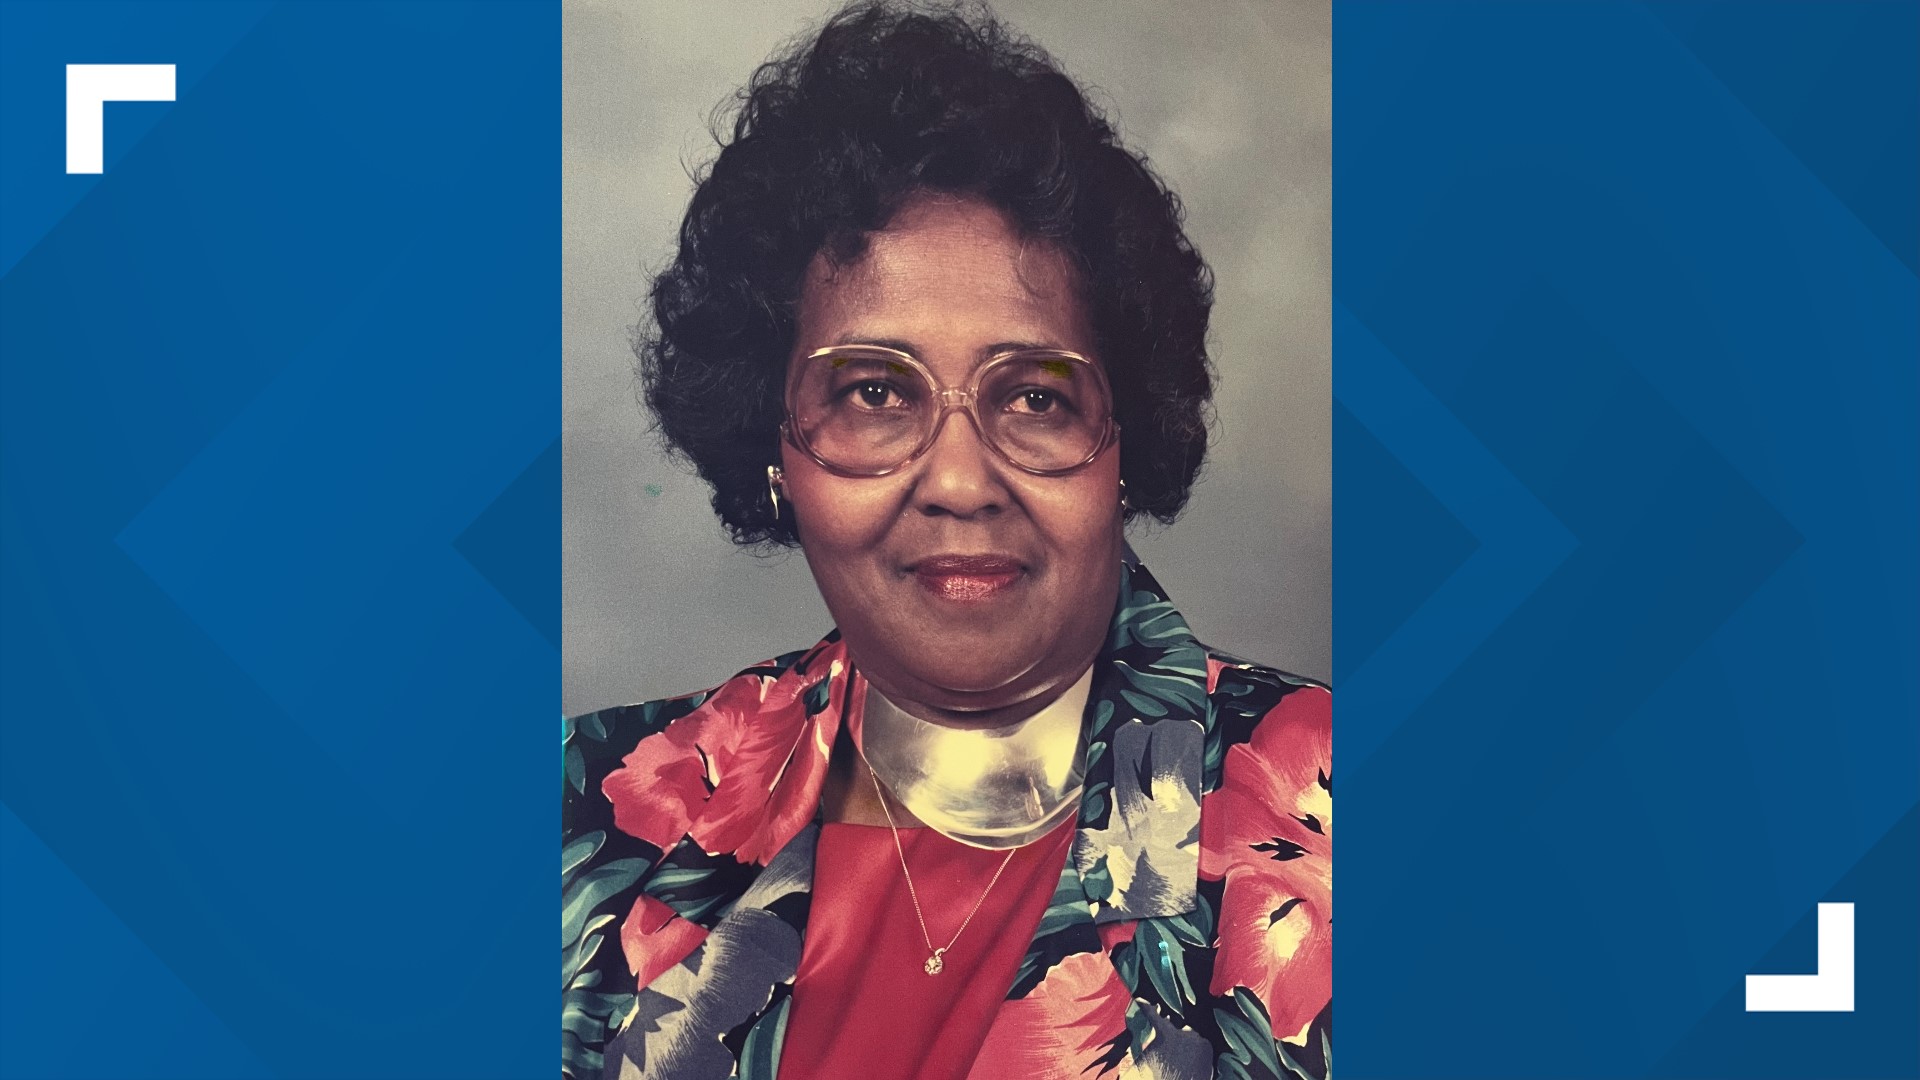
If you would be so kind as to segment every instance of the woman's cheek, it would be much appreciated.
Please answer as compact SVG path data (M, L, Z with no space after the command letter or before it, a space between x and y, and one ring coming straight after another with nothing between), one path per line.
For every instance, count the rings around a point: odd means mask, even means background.
M789 497L795 508L803 543L810 559L823 557L842 558L879 550L899 516L904 499L900 485L891 478L850 479L831 475L809 461L805 466L788 470Z

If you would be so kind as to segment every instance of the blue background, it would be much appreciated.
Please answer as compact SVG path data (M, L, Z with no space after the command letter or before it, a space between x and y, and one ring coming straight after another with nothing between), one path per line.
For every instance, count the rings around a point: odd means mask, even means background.
M1916 303L1916 5L1336 5L1336 673L1343 818L1338 988L1344 1077L1920 1076L1920 674L1920 389ZM0 4L0 902L0 1076L550 1076L551 718L558 696L559 11L547 4L38 4ZM1813 970L1815 903L1858 905L1858 1012L1796 1016L1742 1012L1743 975ZM177 102L107 105L105 175L63 175L63 64L175 62Z
M0 783L0 1076L125 1077L546 1076L554 1066L551 858L558 675L559 13L552 4L36 4L0 3L0 480L4 481ZM104 175L64 175L64 64L176 63L177 101L106 105Z
M1342 814L1336 990L1342 1077L1909 1077L1920 1075L1920 675L1920 391L1915 274L1920 33L1915 4L1414 4L1335 4L1335 756ZM1816 902L1856 904L1857 1011L1850 1014L1745 1014L1745 974L1813 972Z

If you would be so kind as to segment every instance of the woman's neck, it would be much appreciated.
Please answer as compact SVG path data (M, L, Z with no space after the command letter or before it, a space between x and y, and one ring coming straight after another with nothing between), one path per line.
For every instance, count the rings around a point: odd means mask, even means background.
M982 731L1008 727L1022 723L1061 700L1063 696L1077 691L1091 665L1091 661L1073 674L1054 684L1042 688L1027 698L994 707L978 709L952 709L926 703L909 694L899 693L883 679L876 681L870 673L862 671L862 676L896 708L917 719L946 728L964 731Z
M925 703L899 698L889 695L888 699L903 711L926 722L957 730L981 731L1008 727L1023 722L1046 708L1060 697L1058 692L997 708L984 710L960 710L942 709Z

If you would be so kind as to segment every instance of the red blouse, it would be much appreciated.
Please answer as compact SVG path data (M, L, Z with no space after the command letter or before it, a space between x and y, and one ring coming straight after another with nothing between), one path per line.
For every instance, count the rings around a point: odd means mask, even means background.
M908 1080L964 1080L995 1019L1058 882L1075 830L1073 818L1018 851L944 959L941 974L930 976L923 969L929 955L888 827L825 823L817 843L812 901L781 1055L781 1080L874 1077ZM1007 855L964 845L926 827L901 829L900 838L935 946L946 945Z

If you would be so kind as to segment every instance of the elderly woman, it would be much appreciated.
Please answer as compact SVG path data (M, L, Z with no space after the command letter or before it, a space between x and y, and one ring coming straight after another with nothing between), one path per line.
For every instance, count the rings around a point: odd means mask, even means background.
M816 645L751 667L707 692L585 715L566 724L563 815L563 1074L590 1077L1304 1077L1325 1075L1331 1017L1329 695L1311 683L1204 647L1123 542L1127 520L1176 517L1206 452L1210 275L1182 232L1179 204L1045 54L982 13L850 8L751 80L731 132L686 212L677 258L653 284L656 329L641 346L647 395L667 439L714 489L713 506L738 542L799 545L839 627Z

